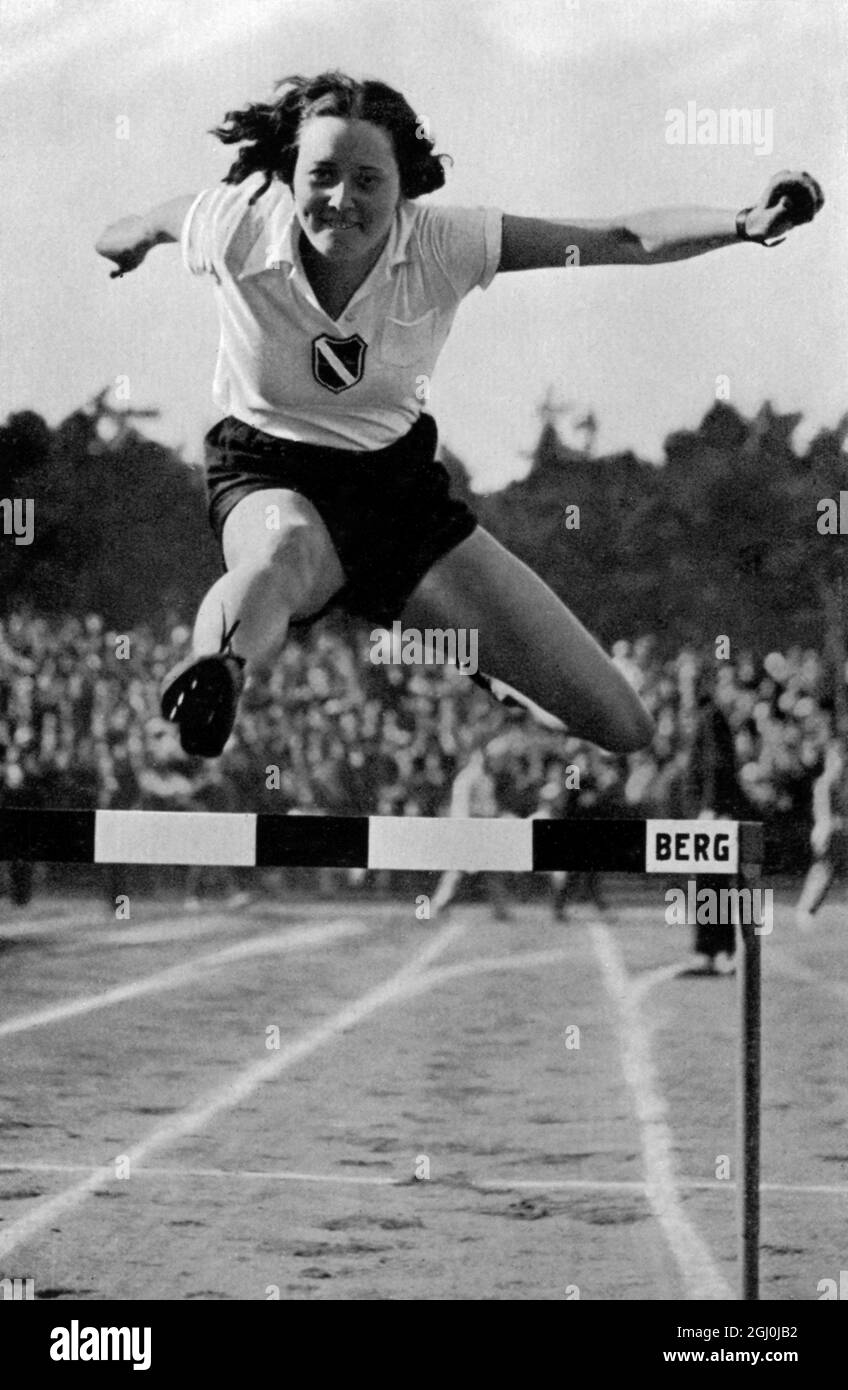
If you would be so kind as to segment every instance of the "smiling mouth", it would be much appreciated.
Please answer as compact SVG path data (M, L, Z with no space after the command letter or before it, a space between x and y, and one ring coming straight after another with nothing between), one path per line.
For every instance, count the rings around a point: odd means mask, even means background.
M329 222L325 220L321 223L324 229L338 231L342 231L361 228L359 222Z

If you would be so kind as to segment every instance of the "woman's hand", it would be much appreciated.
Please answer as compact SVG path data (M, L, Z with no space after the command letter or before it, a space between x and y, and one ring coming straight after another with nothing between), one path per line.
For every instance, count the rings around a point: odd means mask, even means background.
M98 253L116 264L118 268L112 271L110 278L117 278L141 265L148 252L157 242L157 237L152 232L147 220L139 216L130 216L113 223L105 229L95 244L95 248Z
M758 202L748 213L745 222L745 229L749 237L758 240L769 240L782 237L794 227L813 220L824 204L824 195L818 182L808 173L783 170L772 178Z

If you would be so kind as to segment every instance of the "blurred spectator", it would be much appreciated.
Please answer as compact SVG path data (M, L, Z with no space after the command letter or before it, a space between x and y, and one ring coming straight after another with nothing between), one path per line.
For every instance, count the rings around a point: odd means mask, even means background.
M2 782L0 786L0 808L9 810L24 806L32 807L39 804L39 798L34 783L34 779L30 777L28 790L24 790L26 781L24 769L16 761L6 765ZM12 861L5 867L7 872L7 882L6 891L14 904L20 906L27 904L32 897L34 876L32 863L27 861Z
M548 765L535 814L536 818L620 819L627 814L621 770L621 759L607 753L591 760L585 757L568 764L556 759ZM607 905L602 892L600 873L593 869L579 871L555 870L550 876L553 892L552 913L555 921L566 921L568 904L581 899L589 902L599 911L606 910Z
M703 681L698 691L693 733L689 750L683 814L688 819L744 819L747 807L738 782L733 734L724 713L715 703L709 684ZM694 925L694 964L688 973L727 973L732 969L736 945L736 923L729 921ZM697 875L695 895L702 889L710 890L717 895L727 886L727 879L719 875Z
M804 932L812 927L814 916L822 904L835 878L845 872L848 848L846 830L846 777L848 766L841 741L834 736L828 743L820 772L813 785L813 825L810 838L813 860L805 879L796 909L796 924Z
M467 819L477 817L496 818L499 813L495 784L489 762L489 747L475 747L453 782L448 813L452 817ZM457 870L448 870L442 874L431 904L431 916L434 918L447 912L454 899L465 874ZM481 875L486 889L495 920L504 921L509 919L503 876L499 871Z

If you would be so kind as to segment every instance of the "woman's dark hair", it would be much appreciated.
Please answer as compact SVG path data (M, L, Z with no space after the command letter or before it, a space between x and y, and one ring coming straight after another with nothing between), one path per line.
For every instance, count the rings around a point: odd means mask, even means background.
M378 80L358 81L339 71L330 71L311 78L295 75L284 78L274 88L282 93L273 103L260 103L227 113L224 122L211 130L223 143L243 145L223 182L236 184L260 171L266 179L250 202L265 194L275 176L291 187L297 158L299 130L308 117L327 115L368 121L386 130L392 141L404 198L415 198L444 186L443 155L436 155L425 121L420 120L401 94Z

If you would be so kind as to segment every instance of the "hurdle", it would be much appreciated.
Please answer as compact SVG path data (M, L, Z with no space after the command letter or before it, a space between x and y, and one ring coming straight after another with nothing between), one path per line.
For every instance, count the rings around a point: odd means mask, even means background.
M741 887L753 888L759 879L765 851L761 823L720 820L582 820L400 817L114 810L51 810L18 808L0 810L0 861L177 866L348 868L407 871L519 872L588 871L658 875L728 875ZM739 1300L757 1301L759 1292L761 1021L761 956L758 930L751 921L737 924L738 1042L736 1089L736 1210Z

